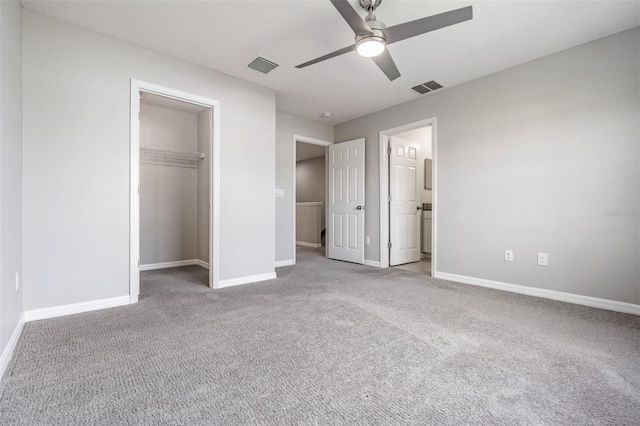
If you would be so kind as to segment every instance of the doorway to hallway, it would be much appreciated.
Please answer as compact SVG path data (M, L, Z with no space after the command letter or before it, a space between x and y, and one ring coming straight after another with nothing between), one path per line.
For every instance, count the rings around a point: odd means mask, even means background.
M302 136L294 135L293 146L293 186L292 190L293 198L293 263L296 263L296 250L298 246L317 248L325 246L326 236L327 168L328 148L332 142Z

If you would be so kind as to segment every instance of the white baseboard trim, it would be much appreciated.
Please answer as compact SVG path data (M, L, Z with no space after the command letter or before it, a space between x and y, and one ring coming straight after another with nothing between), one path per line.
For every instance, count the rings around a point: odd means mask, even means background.
M484 287L549 299L586 306L630 314L640 315L640 305L598 298L551 290L512 284L465 276L440 272L434 272L434 278L442 279L461 283Z
M24 314L22 314L19 319L13 332L9 340L0 357L0 380L1 380L12 357L16 346L23 329L24 323L25 323Z
M197 265L206 269L209 269L209 263L199 259L196 259L196 263Z
M322 246L321 243L312 243L301 241L296 241L296 245L304 246L307 247L318 248Z
M25 322L58 317L79 313L86 312L108 308L126 305L130 304L130 295L97 300L72 304L51 307L47 308L25 311L24 314L24 318Z
M251 283L268 280L275 279L277 278L275 271L270 273L267 273L250 276L242 277L233 279L223 280L219 281L219 284L217 288L221 288L239 285Z
M290 266L295 265L295 261L293 259L289 259L289 260L280 261L276 261L275 263L275 267L277 267Z
M151 264L140 265L139 270L142 271L146 271L184 266L198 265L199 259L189 259L187 260L174 261Z
M378 261L374 261L365 259L364 261L364 265L380 268L381 268L381 263Z

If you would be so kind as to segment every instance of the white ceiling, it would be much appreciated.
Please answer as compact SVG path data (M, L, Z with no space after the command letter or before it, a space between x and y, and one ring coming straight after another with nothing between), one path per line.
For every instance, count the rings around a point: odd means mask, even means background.
M433 79L449 87L474 79L640 25L640 1L470 1L384 0L376 12L377 18L389 26L469 5L473 5L473 20L393 44L388 47L402 75L391 83L370 59L360 57L354 52L302 69L295 69L296 65L354 43L354 33L328 0L178 1L41 1L23 0L24 8L43 14L275 90L278 109L312 119L335 124L417 98L408 88ZM249 64L258 54L281 65L266 76L248 68ZM321 113L331 111L332 118L322 120ZM364 16L356 0L351 0L352 5Z

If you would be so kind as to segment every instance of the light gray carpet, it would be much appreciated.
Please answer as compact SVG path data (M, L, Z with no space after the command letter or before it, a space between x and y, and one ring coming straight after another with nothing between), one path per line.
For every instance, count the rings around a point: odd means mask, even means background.
M640 420L640 317L626 315L437 280L412 272L392 268L385 270L326 260L314 249L299 250L297 266L278 269L280 279L211 292L206 286L206 271L195 266L142 273L142 299L136 305L28 323L0 387L0 425L33 425L334 424L564 424L637 424Z

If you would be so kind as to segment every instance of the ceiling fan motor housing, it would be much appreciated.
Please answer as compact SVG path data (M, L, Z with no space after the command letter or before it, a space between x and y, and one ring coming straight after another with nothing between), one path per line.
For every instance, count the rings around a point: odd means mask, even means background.
M356 50L361 56L370 57L376 56L382 52L386 47L386 36L383 31L385 25L381 22L376 20L376 16L369 14L366 19L366 22L372 32L357 35L355 40Z
M370 29L371 29L371 33L367 34L358 34L356 37L356 43L363 39L367 38L374 37L381 39L386 43L386 36L384 32L386 25L380 21L378 21L374 15L370 15L366 18L372 17L372 20L367 19L366 22Z
M386 37L379 24L380 24L384 27L383 23L373 20L375 21L368 21L367 23L373 22L374 24L370 33L360 34L357 35L355 40L356 50L361 56L368 57L373 57L382 53L386 48Z
M367 39L373 38L378 39L385 43L386 45L386 37L382 30L376 29L372 29L372 32L369 34L361 34L357 36L356 37L356 44L362 40Z

